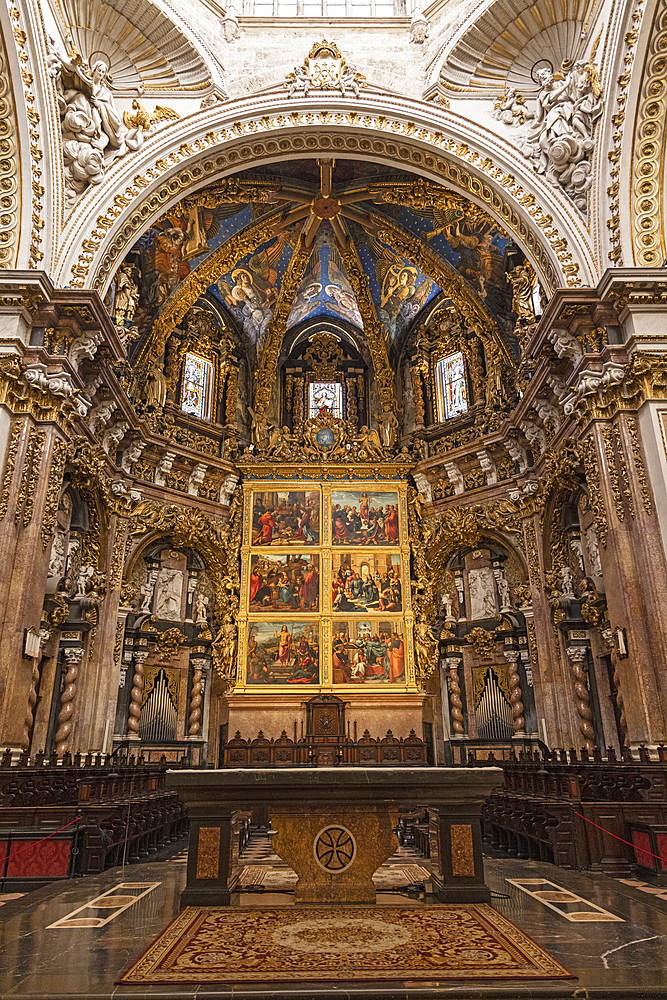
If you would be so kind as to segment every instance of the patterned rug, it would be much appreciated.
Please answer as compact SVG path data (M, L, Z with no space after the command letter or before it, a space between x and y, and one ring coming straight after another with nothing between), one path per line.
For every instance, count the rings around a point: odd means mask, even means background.
M351 981L500 980L575 978L551 956L488 904L401 907L375 906L254 908L186 908L117 982L131 984L305 982Z

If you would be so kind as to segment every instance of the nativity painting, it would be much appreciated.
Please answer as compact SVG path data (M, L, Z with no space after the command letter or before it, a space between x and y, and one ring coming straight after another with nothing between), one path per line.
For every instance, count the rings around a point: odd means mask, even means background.
M252 544L261 546L312 545L318 544L320 539L319 491L288 490L290 491L262 491L253 493L252 508Z
M333 545L380 546L395 545L399 543L398 493L392 491L382 492L369 490L353 491L333 490L332 495L332 541Z
M300 684L319 684L319 622L274 621L268 622L251 622L248 627L246 682L251 685Z
M369 620L336 622L333 627L332 642L332 684L358 684L369 685L405 683L405 646L402 622L368 619Z
M334 612L375 613L402 612L403 602L401 571L401 555L395 552L350 551L340 550L333 555L332 579L332 608Z
M311 612L319 612L320 556L292 552L285 554L256 553L252 555L250 568L248 608L250 612L267 613L278 611Z

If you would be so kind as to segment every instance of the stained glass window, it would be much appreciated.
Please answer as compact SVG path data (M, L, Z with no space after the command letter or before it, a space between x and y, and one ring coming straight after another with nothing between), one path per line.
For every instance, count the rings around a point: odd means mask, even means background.
M438 410L438 417L440 421L451 418L468 411L468 406L464 360L462 352L457 352L439 361L436 370L436 379Z
M330 411L335 418L342 418L342 384L335 382L310 382L308 389L308 415L310 419L324 412Z
M210 416L210 387L212 371L212 363L192 353L187 353L185 358L181 404L181 409L186 412L206 421Z

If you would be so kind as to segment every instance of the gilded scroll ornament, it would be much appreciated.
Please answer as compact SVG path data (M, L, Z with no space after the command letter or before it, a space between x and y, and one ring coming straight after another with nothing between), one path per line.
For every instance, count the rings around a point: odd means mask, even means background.
M162 659L168 660L173 658L186 638L178 628L171 628L164 631L160 632L156 640L156 647Z
M15 520L20 521L25 528L30 522L33 514L36 486L41 470L41 464L46 432L33 427L30 431L28 443L24 460L20 487L16 503Z
M666 257L663 181L665 134L667 126L667 60L665 53L667 42L667 2L661 0L655 6L648 53L643 70L641 95L635 127L635 147L633 151L633 182L630 189L633 221L633 254L635 266L643 267L659 267Z
M61 439L56 439L53 444L49 482L44 508L40 533L41 535L43 549L47 548L51 541L55 524L60 493L68 450L67 443Z
M24 420L15 418L12 422L0 494L0 521L6 516L8 509L9 496L14 474L17 452L21 435L25 424Z
M622 496L620 490L619 475L612 438L612 431L610 427L604 427L602 432L606 459L613 496L616 515L619 521L624 521L625 512Z
M653 512L653 506L651 496L646 478L645 468L639 443L637 423L634 418L628 417L627 422L628 430L630 434L632 443L632 451L645 512L650 516Z
M496 646L496 639L493 633L481 627L476 627L466 634L466 638L475 652L484 657L489 657L494 654Z
M580 445L580 450L584 463L587 484L589 492L591 508L594 515L596 534L599 542L606 548L607 542L607 523L605 509L601 491L598 461L596 446L592 437L587 437Z
M2 193L2 214L0 218L0 268L16 267L16 257L19 229L17 222L20 196L19 187L19 155L15 113L6 51L3 44L0 40L0 120L3 126L0 138L0 189Z

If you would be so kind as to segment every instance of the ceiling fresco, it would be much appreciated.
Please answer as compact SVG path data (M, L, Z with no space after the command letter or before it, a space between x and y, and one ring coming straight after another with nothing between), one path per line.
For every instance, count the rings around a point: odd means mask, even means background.
M301 235L311 252L303 271L300 262L297 288L287 317L286 330L319 317L339 318L363 330L365 309L374 309L383 329L389 359L395 363L410 332L418 324L420 315L446 287L445 274L459 274L498 325L511 347L516 319L512 309L512 289L505 276L504 257L510 239L483 210L440 188L445 195L433 198L427 183L410 174L363 162L307 160L273 165L233 175L185 198L149 228L127 255L140 291L135 321L141 338L166 303L207 257L231 238L261 223L272 236L256 250L240 258L208 288L208 293L258 359L261 353L268 327L281 294L282 283ZM382 220L415 239L415 252L424 268L423 246L436 258L435 274L427 274L409 257L393 248ZM358 257L368 282L369 303L358 301L343 259L351 250Z

